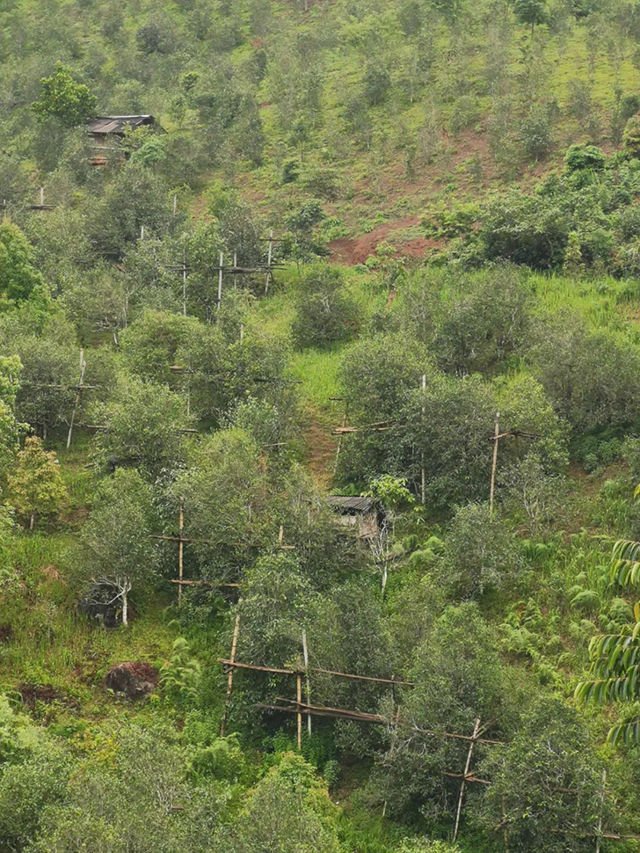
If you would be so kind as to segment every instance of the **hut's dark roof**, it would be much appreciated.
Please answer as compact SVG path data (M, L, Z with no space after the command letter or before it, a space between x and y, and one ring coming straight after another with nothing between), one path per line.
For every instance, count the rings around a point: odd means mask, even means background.
M99 134L115 134L120 135L124 134L126 128L135 128L156 123L153 115L128 115L126 116L98 116L88 121L88 132Z
M367 513L374 510L376 506L375 501L369 497L361 496L350 496L332 495L327 498L328 504L338 511L355 512Z

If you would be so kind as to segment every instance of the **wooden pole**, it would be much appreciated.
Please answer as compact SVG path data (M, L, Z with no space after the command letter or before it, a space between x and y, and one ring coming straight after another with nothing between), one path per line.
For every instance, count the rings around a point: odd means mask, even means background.
M337 470L338 463L341 450L342 440L342 434L340 434L338 439L335 462L334 471ZM342 425L342 429L346 429L348 418L349 402L347 399L345 402L345 408Z
M177 193L174 193L173 198L173 214L174 218L176 216L177 208Z
M143 240L145 235L145 226L143 225L141 225L140 232L140 239Z
M237 251L235 251L233 257L233 264L234 270L237 268ZM233 277L233 286L236 287L237 285L237 276L235 272L234 272Z
M187 279L186 254L186 247L183 246L183 258L182 281L182 310L183 316L186 316L186 301Z
M271 274L271 267L273 247L273 230L271 229L269 233L268 253L267 266L267 271L265 285L265 289L264 291L267 295L269 287Z
M181 496L179 506L179 532L178 555L178 578L179 582L178 589L178 606L181 606L182 592L183 570L184 542L183 536L184 526L184 502Z
M497 468L498 450L500 430L500 414L498 411L496 414L494 440L492 467L491 473L490 496L490 514L493 515L494 502L495 484L496 472Z
M298 712L297 715L297 747L300 752L302 745L302 711L301 707L302 699L302 677L300 673L296 673L296 691Z
M69 449L71 444L75 419L79 405L81 400L82 390L84 383L84 378L86 366L86 363L84 359L84 351L81 347L80 352L80 380L75 399L74 407L72 412L67 439L66 448Z
M222 251L219 256L219 265L218 288L218 292L217 305L218 311L220 308L222 296L223 270L223 261L224 259Z
M475 724L472 738L469 745L464 771L464 775L461 781L460 789L458 799L455 823L453 837L453 843L457 839L461 814L464 795L466 777L468 776L473 752L480 727L481 720L477 717Z
M278 541L278 545L281 546L283 545L284 528L282 524L279 527Z
M309 670L309 661L307 641L306 633L306 629L302 629L302 638L303 656L306 675L306 700L307 704L311 704L311 692ZM308 734L311 735L312 731L312 719L311 715L307 715L307 722Z
M421 452L421 502L424 506L426 503L426 483L425 466L424 449ZM424 395L426 391L426 374L422 374L421 387ZM424 430L424 420L426 412L426 407L423 399L422 414L422 426Z
M603 770L602 775L602 789L600 793L600 805L596 839L596 847L595 849L596 853L600 853L601 847L601 842L603 835L602 828L603 830L603 816L605 792L606 780L606 770Z
M225 736L226 721L227 713L231 698L233 686L233 676L235 667L231 666L228 673L225 704L220 727L220 737ZM230 663L233 664L235 660L240 624L240 613L237 613L235 621L230 657ZM241 604L242 600L240 598L238 604Z
M507 819L506 806L506 799L503 793L502 798L502 810L503 832L503 836L505 853L508 853L509 847L509 836Z
M44 206L44 188L42 185L39 190L40 206Z

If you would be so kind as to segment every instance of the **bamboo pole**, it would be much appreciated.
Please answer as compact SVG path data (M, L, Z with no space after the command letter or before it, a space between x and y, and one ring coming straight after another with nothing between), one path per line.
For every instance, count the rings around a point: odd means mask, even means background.
M297 746L299 751L301 751L302 743L302 713L301 709L302 697L302 678L299 672L296 676L296 693L298 710L297 717Z
M490 495L490 514L493 515L494 502L495 482L497 466L498 452L498 448L500 437L499 427L500 425L500 414L498 411L496 414L494 440L493 454L491 474Z
M596 839L596 845L595 849L596 853L600 853L603 827L603 816L606 780L606 770L603 770L602 775L602 789L600 793L600 804L598 821Z
M267 270L264 293L267 294L268 292L270 282L271 270L272 255L273 247L273 231L271 228L269 234L268 253L267 266Z
M303 657L306 675L306 700L308 704L311 702L311 693L309 669L309 659L307 642L306 629L302 629L302 639ZM312 720L311 715L307 715L307 722L308 734L311 735L312 731Z
M84 349L80 348L80 379L75 399L74 407L71 416L67 439L66 448L69 449L71 444L75 419L80 402L84 385L84 378L86 367L86 363L84 357Z
M227 688L224 709L220 726L220 737L225 736L226 720L227 714L232 694L233 684L234 666L229 669L227 680ZM240 627L240 613L237 613L235 621L230 657L230 662L233 664L235 660L238 638ZM240 599L239 604L243 601Z
M180 608L182 597L183 564L184 550L184 541L183 537L184 525L184 501L181 496L179 506L179 532L178 555L178 578L179 582L178 589L178 605Z
M183 246L183 256L182 279L182 310L183 316L186 316L187 311L186 306L187 274L186 257L186 247Z
M421 501L422 505L426 505L426 486L425 463L424 448L421 452ZM426 407L424 401L424 395L426 391L426 374L422 374L421 385L423 393L422 420L422 426L424 430L424 420L426 412Z
M465 789L465 782L468 776L473 752L480 727L481 719L476 718L472 739L469 745L464 771L464 775L461 781L457 805L456 816L453 837L454 844L457 839Z

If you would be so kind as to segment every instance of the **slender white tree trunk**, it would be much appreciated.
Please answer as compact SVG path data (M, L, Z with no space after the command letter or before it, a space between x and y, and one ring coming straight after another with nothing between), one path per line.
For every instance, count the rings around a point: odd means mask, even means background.
M128 592L129 588L126 583L123 587L122 598L122 621L124 626L127 627L128 625Z

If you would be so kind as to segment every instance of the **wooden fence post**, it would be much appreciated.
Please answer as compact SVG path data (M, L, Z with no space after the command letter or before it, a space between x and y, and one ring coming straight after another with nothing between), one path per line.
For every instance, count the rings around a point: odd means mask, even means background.
M238 637L240 626L240 612L236 616L230 656L229 660L230 664L227 681L227 687L224 710L221 721L220 730L220 738L225 735L227 713L231 698L233 683L234 669L233 665L235 661ZM242 603L241 597L238 602L238 606Z
M469 745L464 772L461 782L458 799L456 815L453 838L454 843L456 841L458 834L460 820L464 795L466 777L468 776L474 748L480 727L481 720L477 717L475 724L472 738Z

